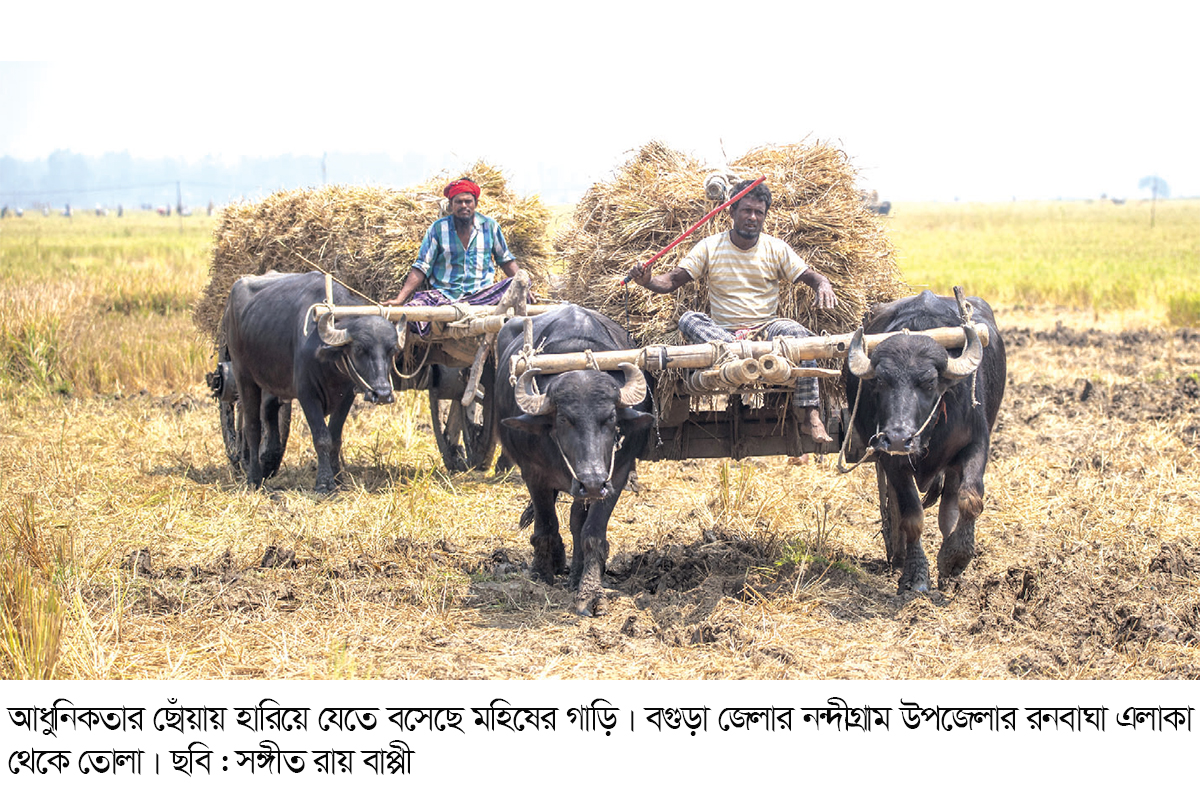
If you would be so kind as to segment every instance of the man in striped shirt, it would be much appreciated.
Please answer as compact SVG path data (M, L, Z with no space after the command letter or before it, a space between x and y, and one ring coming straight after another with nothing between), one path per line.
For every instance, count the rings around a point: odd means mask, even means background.
M509 249L496 220L475 211L481 191L477 184L465 177L449 184L443 191L449 202L450 214L435 221L424 236L418 256L398 294L382 304L403 305L411 299L413 304L436 305L462 301L472 304L491 304L498 302L509 282L520 266ZM507 277L493 286L497 264ZM417 292L428 279L429 290Z
M829 279L806 265L802 258L784 241L761 231L772 200L766 184L760 184L731 206L732 228L699 241L673 270L654 276L645 265L632 279L655 293L667 294L696 279L707 279L710 314L687 312L678 321L678 329L691 344L744 339L768 340L780 336L807 336L813 334L797 322L777 317L781 282L803 282L814 291L818 308L832 308L838 303ZM802 431L818 442L831 442L820 417L818 384L816 377L800 377L792 399ZM752 183L746 180L732 189L733 196ZM805 361L801 365L815 367L815 361Z

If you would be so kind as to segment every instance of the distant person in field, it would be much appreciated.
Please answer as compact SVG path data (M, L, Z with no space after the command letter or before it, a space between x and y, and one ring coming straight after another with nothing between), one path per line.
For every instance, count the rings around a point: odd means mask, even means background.
M702 239L672 270L656 276L644 265L632 280L655 293L667 294L696 279L707 279L710 315L694 311L685 313L678 322L679 332L691 343L743 340L769 340L779 336L811 336L811 332L796 321L777 317L781 282L803 282L815 292L817 308L834 308L838 302L829 279L813 269L784 241L761 231L773 197L765 183L754 188L729 208L733 226L728 230ZM802 431L818 442L831 442L820 417L818 381L816 377L800 377L792 399ZM743 180L730 193L735 196L753 182ZM816 367L815 361L805 361L802 366Z
M449 201L450 213L434 222L424 236L417 258L397 295L382 304L432 306L463 302L475 305L493 305L498 303L520 266L509 249L498 222L476 211L481 191L476 183L465 177L448 184L442 193ZM501 282L493 284L497 265L506 276ZM418 290L427 283L427 290ZM417 332L428 328L427 324Z

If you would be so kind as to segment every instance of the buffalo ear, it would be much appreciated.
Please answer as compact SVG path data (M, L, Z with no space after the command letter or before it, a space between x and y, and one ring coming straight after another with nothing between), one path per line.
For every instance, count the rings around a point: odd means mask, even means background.
M631 408L623 408L619 409L618 416L622 423L627 426L630 430L638 430L649 427L653 422L654 418L652 414Z
M523 414L518 416L506 418L500 421L504 426L518 430L522 430L535 435L543 435L548 432L552 423L550 415L539 415Z
M335 361L346 349L348 345L332 346L323 343L317 346L315 356L318 361Z
M938 394L940 395L945 393L950 389L973 377L971 374L955 377L947 377L943 374L939 374L938 381Z

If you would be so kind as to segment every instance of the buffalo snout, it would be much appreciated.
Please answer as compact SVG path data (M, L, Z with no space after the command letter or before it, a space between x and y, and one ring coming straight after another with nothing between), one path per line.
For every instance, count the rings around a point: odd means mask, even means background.
M364 392L363 396L364 400L371 403L383 405L395 403L395 397L391 388L384 390L376 390Z
M589 479L573 479L570 492L574 498L590 503L605 499L613 492L613 487L607 477L602 478L598 477Z
M920 448L919 434L912 428L907 427L903 428L890 428L879 431L871 438L870 445L877 451L895 455L904 455L916 453Z

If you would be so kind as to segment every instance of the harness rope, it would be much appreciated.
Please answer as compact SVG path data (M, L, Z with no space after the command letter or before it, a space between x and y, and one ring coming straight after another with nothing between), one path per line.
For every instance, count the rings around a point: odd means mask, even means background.
M862 393L863 384L861 379L856 390L855 400L847 432L847 436L843 441L842 447L839 452L838 471L844 474L852 471L879 451L868 442L863 457L849 467L845 466L846 449L853 434L853 427ZM936 422L935 416L943 406L945 391L943 391L934 403L931 411L924 423L912 436L919 437L932 422ZM877 423L876 433L872 436L871 441L880 434Z

